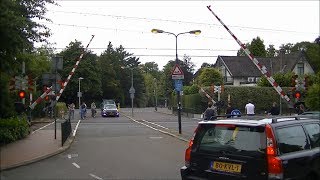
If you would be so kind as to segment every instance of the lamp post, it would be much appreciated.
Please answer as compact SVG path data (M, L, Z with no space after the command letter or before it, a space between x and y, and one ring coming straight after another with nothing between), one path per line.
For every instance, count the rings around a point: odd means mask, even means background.
M154 78L154 90L155 104L155 111L157 111L157 85L156 78Z
M198 35L202 32L200 30L196 30L174 34L174 33L161 30L157 29L152 29L151 32L154 33L163 33L170 34L175 36L176 44L176 57L175 62L177 66L179 63L177 49L178 49L177 46L178 42L177 40L179 35L184 34L193 34ZM179 130L179 134L181 134L181 98L180 91L177 91L177 102L178 118Z
M79 88L78 92L79 104L79 108L80 110L81 103L81 99L82 93L81 95L81 91L80 87L81 89L81 84L80 84L82 79L85 79L81 77L78 78L79 82Z
M129 91L130 92L131 100L131 112L132 118L134 116L133 113L133 102L135 90L133 86L133 68L131 68L131 87Z

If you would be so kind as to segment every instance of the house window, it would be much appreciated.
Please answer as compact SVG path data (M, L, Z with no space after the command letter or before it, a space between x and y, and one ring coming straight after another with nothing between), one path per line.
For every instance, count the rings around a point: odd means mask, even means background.
M252 83L255 82L255 78L253 77L248 77L248 82Z
M256 77L256 82L259 82L260 78L261 77Z
M302 63L298 63L297 66L297 72L298 70L297 74L299 75L303 75L304 73L304 64Z

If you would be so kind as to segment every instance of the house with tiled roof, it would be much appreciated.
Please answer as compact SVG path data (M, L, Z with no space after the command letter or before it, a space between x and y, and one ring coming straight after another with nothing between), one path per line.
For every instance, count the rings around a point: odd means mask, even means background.
M224 84L234 85L237 86L244 85L251 86L255 86L262 75L260 71L250 59L246 56L218 56L216 63L215 62L214 67L218 68L223 76ZM272 75L275 73L283 72L284 73L293 72L298 75L309 74L314 74L314 71L307 59L304 51L299 51L301 52L296 52L281 56L273 57L265 58L267 57L259 58L261 57L256 57L257 60L266 67L268 72Z

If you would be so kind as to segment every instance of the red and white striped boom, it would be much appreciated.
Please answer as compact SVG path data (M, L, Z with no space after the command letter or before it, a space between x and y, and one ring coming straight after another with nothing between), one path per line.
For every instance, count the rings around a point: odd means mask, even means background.
M56 101L58 101L64 90L70 80L79 64L84 54L84 52L86 52L88 48L89 45L94 37L94 35L92 35L92 37L87 45L85 49L81 54L80 56L76 62L75 66L73 68L69 74L66 81L63 84L59 92L56 96Z
M67 79L63 84L59 92L56 96L56 101L58 101L65 88L70 80L75 71L79 64L84 54L87 50L89 45L94 37L94 35L93 34L89 42L84 50L85 51L82 51L80 56L77 60L75 65L69 74L68 78ZM32 109L44 99L52 90L53 86L52 86L46 90L36 101L29 106Z
M211 10L211 5L207 6L208 9L217 19L225 28L236 41L238 43L241 48L255 65L267 79L269 82L283 99L285 99L289 107L293 107L292 103L290 100L290 99L285 93L279 85L280 84L276 83L274 79L269 72L268 72L266 67L257 60L254 56L247 48L230 30L215 13Z

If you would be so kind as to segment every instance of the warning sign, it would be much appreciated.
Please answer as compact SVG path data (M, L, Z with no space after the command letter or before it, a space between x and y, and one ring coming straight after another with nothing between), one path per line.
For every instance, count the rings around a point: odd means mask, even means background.
M179 65L177 64L176 64L173 69L172 74L172 79L184 79L184 74Z

